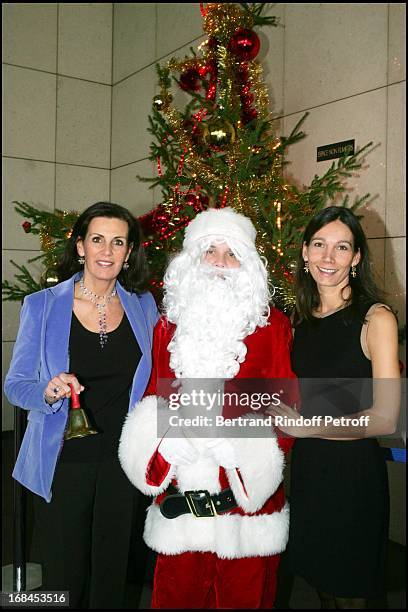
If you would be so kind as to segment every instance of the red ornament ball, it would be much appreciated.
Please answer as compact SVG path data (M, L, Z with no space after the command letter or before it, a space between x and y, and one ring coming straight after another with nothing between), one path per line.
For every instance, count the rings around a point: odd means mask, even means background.
M216 49L218 45L218 41L215 37L211 36L208 40L207 43L207 47L212 50Z
M180 87L185 91L198 91L201 86L201 76L197 68L190 68L181 74L180 79Z
M243 62L237 66L236 69L236 74L237 82L242 84L243 85L247 84L249 76L249 71L247 62Z
M31 229L31 223L27 221L26 220L23 224L22 222L22 226L25 232L26 233L30 233Z
M242 106L243 104L244 109L249 109L254 100L254 96L252 93L248 93L246 94L241 94L240 99L241 97Z
M236 56L240 61L253 60L257 55L260 48L260 41L258 35L252 30L245 28L241 28L232 35L228 45L228 50Z
M218 71L218 68L216 63L214 60L210 60L207 64L199 68L198 71L202 79L204 79L208 77L208 80L216 80Z
M245 106L241 116L241 119L244 124L245 125L252 121L258 117L258 113L256 109L254 108L245 108Z

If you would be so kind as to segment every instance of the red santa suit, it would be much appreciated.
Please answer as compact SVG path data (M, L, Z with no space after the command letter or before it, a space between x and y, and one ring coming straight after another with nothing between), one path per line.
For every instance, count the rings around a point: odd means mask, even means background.
M196 462L186 465L171 465L160 454L160 439L157 434L157 411L164 400L156 396L157 380L176 376L170 367L168 346L176 327L163 318L156 324L153 347L153 371L145 397L129 414L125 423L119 449L119 455L122 466L131 482L146 495L156 497L148 511L144 533L146 544L159 553L156 569L152 608L272 608L276 590L276 573L280 553L285 549L288 536L289 511L282 483L285 452L291 447L292 439L276 437L253 438L245 437L228 439L234 448L239 467L225 470L212 457L202 453ZM248 351L236 378L261 379L294 378L290 363L291 328L287 317L272 307L267 326L256 328L255 332L243 339ZM179 492L205 490L214 495L226 489L232 490L237 506L224 513L210 517L197 517L188 513L169 519L160 512L160 504L167 494L169 485L173 485ZM199 449L207 440L197 439L195 443Z

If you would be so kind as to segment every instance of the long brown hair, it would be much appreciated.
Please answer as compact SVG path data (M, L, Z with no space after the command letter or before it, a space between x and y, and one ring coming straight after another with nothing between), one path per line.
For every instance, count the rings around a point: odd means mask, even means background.
M296 302L296 312L294 316L295 323L305 319L312 320L313 312L320 304L320 297L316 283L310 274L306 273L304 269L305 264L302 253L304 243L307 247L318 230L335 220L339 220L349 228L353 236L353 247L354 253L360 252L360 260L356 266L356 276L349 275L350 296L348 300L351 307L349 311L350 316L361 316L361 306L383 301L383 294L376 284L372 272L369 250L366 237L358 219L351 210L344 207L330 206L318 212L310 221L305 229L299 254L295 280Z

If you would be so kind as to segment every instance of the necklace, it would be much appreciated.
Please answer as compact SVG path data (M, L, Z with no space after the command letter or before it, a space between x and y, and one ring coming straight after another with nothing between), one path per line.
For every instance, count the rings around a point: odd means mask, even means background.
M324 318L341 310L347 306L347 301L339 306L328 311L324 313L315 312L314 315L315 317L320 318Z
M88 296L91 302L94 303L98 311L99 321L99 340L101 348L104 348L107 342L108 338L107 332L106 313L106 306L117 293L115 286L111 293L107 295L100 296L90 290L85 286L83 282L83 278L81 278L79 283L81 292L85 295Z

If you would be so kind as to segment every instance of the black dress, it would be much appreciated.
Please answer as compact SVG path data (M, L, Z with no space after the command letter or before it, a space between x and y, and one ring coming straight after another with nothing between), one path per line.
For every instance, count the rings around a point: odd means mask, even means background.
M360 598L374 598L385 591L385 567L389 518L389 501L387 467L376 438L366 438L350 441L304 438L296 440L292 453L290 494L291 512L288 552L290 568L294 574L301 576L317 589L341 597ZM364 317L370 305L361 308L358 317L351 317L351 307L346 308L326 317L302 322L295 330L292 360L293 370L300 379L332 379L327 385L326 392L320 393L318 414L324 409L323 395L326 399L326 405L337 404L337 416L351 414L359 409L369 408L371 399L366 391L367 380L372 378L371 362L366 358L361 348L360 337ZM312 415L311 388L323 390L325 381L305 381L309 396L305 402L306 417ZM347 378L360 387L361 397L355 400L358 393L340 389Z

